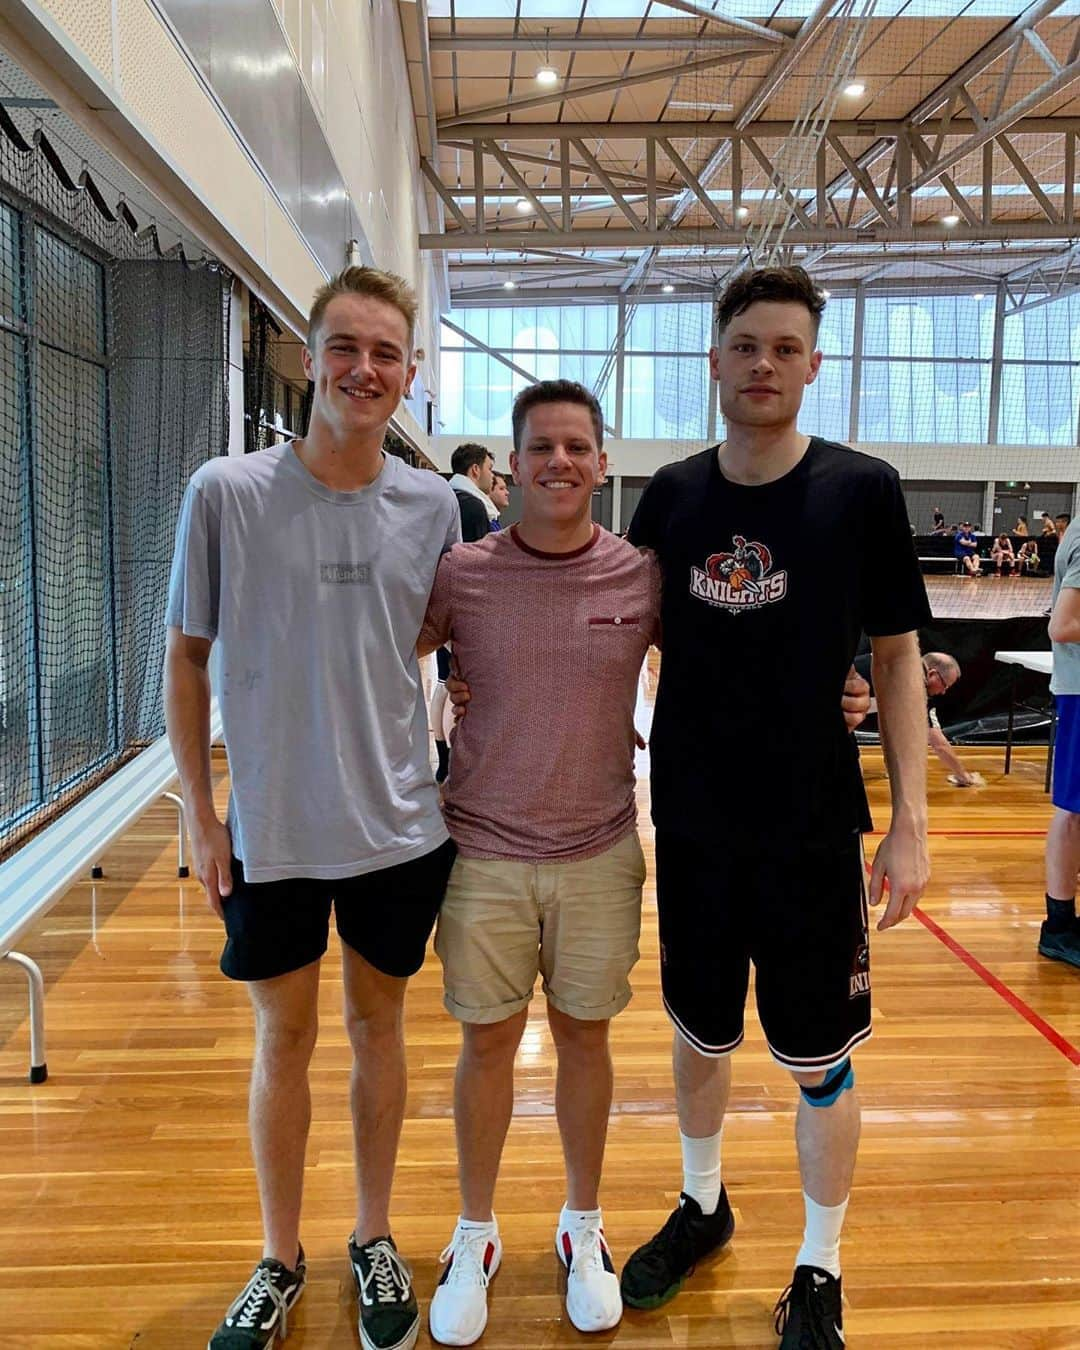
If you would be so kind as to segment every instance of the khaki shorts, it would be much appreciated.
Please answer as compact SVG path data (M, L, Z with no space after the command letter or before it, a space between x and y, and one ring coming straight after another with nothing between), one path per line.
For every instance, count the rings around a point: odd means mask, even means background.
M632 997L628 976L637 960L645 863L636 833L632 833L602 854L580 861L535 864L517 861L456 858L439 916L435 946L444 968L445 1007L460 1021L489 1025L506 1019L529 1005L538 973L551 1006L581 1021L608 1019L623 1009Z

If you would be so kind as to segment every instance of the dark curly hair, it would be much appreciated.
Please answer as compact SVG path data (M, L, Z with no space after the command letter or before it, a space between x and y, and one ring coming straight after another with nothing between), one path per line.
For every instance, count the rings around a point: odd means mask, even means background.
M723 332L732 320L758 301L799 303L805 306L811 315L815 340L826 301L825 297L801 266L750 269L743 271L732 280L717 301L716 317L719 330Z

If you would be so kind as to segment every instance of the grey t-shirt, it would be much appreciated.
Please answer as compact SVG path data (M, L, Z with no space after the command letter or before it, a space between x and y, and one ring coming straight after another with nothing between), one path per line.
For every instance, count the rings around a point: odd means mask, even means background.
M1080 517L1076 517L1067 527L1056 552L1053 597L1055 603L1062 587L1080 589ZM1054 642L1052 646L1053 654L1053 668L1050 689L1055 694L1080 694L1080 643L1063 643Z
M412 468L389 454L376 481L358 491L336 492L316 480L287 445L240 457L218 458L200 467L188 485L179 521L165 622L219 644L221 708L232 784L228 821L235 854L243 860L247 880L261 882L301 876L334 880L398 864L437 848L447 837L429 764L426 710L415 649L439 557L461 536L457 498L438 474Z

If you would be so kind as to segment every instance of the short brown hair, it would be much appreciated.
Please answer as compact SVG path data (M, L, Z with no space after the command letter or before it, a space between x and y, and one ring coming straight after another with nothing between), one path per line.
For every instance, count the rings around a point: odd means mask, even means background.
M467 442L458 446L454 451L451 458L451 469L454 474L467 475L470 468L476 465L482 465L490 458L493 463L494 457L489 449L483 444Z
M716 315L718 328L722 333L732 320L758 301L791 302L805 305L811 316L815 340L826 300L803 267L791 266L744 270L729 283L717 302Z
M525 419L530 409L540 405L552 403L571 403L586 407L591 413L598 451L602 449L604 427L602 410L594 394L579 382L559 379L539 381L528 386L517 395L513 406L512 417L513 442L515 450L520 450Z
M418 307L418 300L411 286L399 275L366 266L350 266L333 277L316 292L309 317L308 334L308 347L312 345L318 327L331 301L338 296L352 294L384 301L398 310L406 320L410 354L413 348Z

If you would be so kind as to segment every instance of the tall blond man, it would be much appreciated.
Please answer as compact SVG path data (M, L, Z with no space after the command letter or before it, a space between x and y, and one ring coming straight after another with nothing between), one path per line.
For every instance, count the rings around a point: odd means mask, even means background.
M353 1052L350 1098L355 1144L356 1211L348 1251L358 1294L360 1340L366 1350L412 1350L420 1324L409 1268L392 1240L388 1207L407 1090L402 1020L406 979L420 967L454 857L428 761L426 712L415 648L439 558L461 535L455 494L438 475L411 468L382 449L387 425L413 378L417 299L401 278L369 268L348 268L317 293L303 363L314 390L310 422L303 439L240 458L214 459L193 475L181 513L170 585L165 680L167 725L189 811L196 872L226 932L221 971L246 985L254 1011L255 1041L248 1120L264 1229L263 1256L209 1342L210 1350L260 1350L282 1337L307 1275L299 1232L306 1146L311 1116L308 1066L316 1042L319 977L333 910L342 950L346 1025ZM232 785L227 820L217 817L211 793L208 660L214 643L221 648L221 706Z

